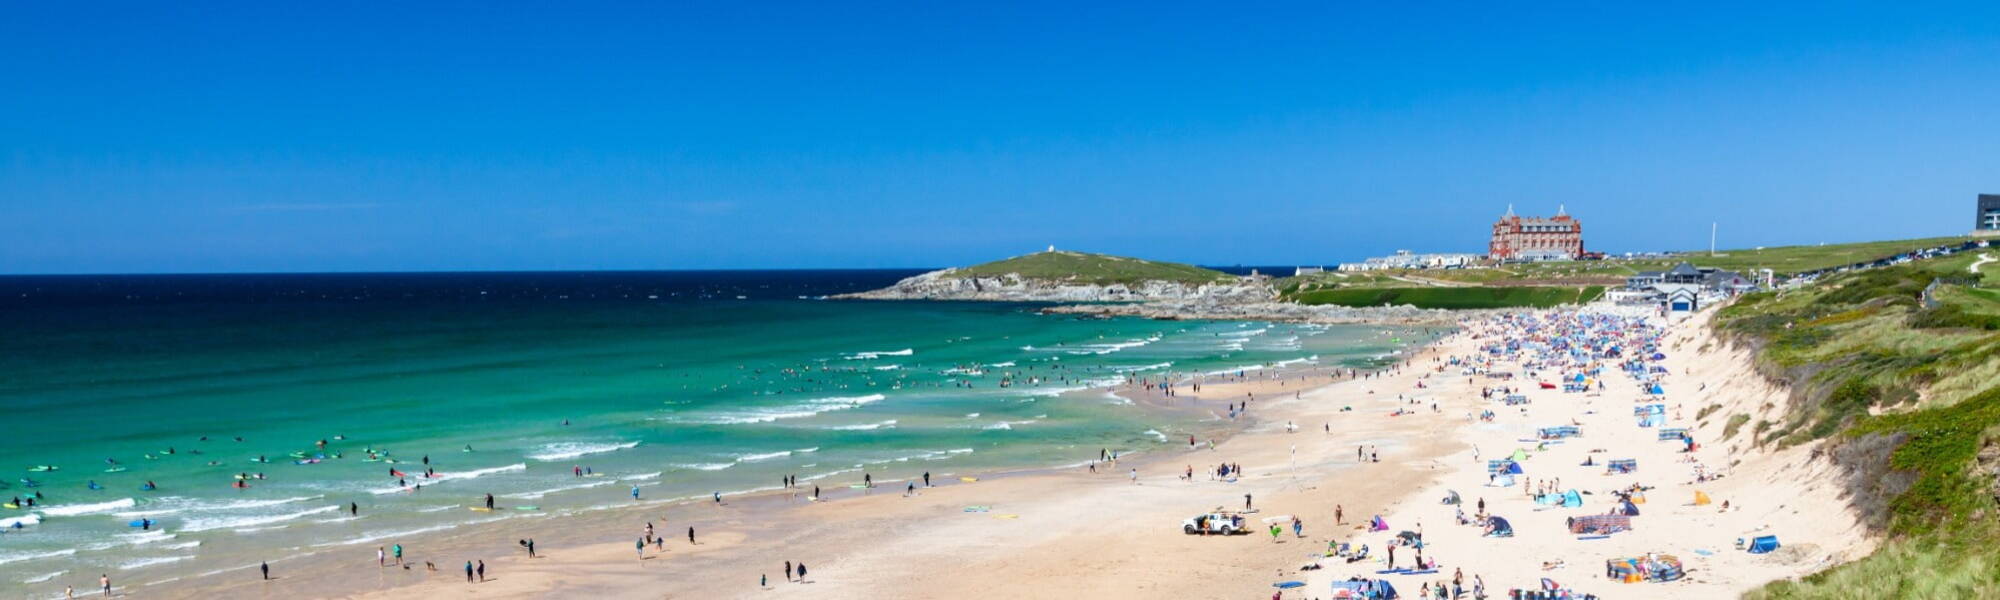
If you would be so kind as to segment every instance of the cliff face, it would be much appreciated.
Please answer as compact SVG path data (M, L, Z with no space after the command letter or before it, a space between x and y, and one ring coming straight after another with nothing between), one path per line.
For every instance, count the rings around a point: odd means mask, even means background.
M1265 302L1275 299L1276 294L1265 278L1242 278L1229 282L1196 284L1176 281L1150 280L1129 284L1122 283L1098 284L1025 277L1015 273L993 276L970 276L957 269L943 269L904 279L889 288L837 296L845 299L1026 301L1049 302L1138 302L1172 300L1200 300L1225 303Z

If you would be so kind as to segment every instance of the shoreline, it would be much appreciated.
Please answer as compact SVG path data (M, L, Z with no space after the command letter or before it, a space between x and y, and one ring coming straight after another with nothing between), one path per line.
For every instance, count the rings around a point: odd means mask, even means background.
M670 535L692 523L701 533L697 554L722 550L739 542L729 528L742 525L745 517L755 520L785 520L789 514L848 503L901 497L904 480L878 480L875 489L856 491L844 485L827 488L827 502L808 503L803 499L814 482L802 481L799 489L787 490L774 486L726 494L720 512L706 496L649 500L634 506L579 513L537 513L486 526L463 527L371 542L384 545L400 542L411 549L410 559L421 560L426 556L485 556L492 576L518 568L525 552L511 545L514 540L535 537L540 555L555 555L558 549L586 548L590 556L604 554L629 560L634 553L631 542L605 542L609 531L639 531L638 524L651 519L668 540L667 558L683 556ZM420 562L416 570L380 569L373 581L355 581L351 571L366 562L370 544L343 545L270 561L274 573L287 589L299 585L336 598L375 593L397 598L404 588L424 586L439 575L462 575L462 560L433 559L440 571L426 575ZM1348 371L1348 367L1316 366L1265 370L1247 380L1220 382L1215 374L1181 373L1180 394L1187 395L1187 379L1203 378L1204 393L1190 399L1194 409L1222 412L1223 396L1247 392L1263 398L1282 392L1302 393L1336 384L1301 385L1299 378L1325 377L1326 371ZM180 577L136 588L146 594L168 597L210 597L263 596L265 587L279 585L255 580L255 563ZM1062 479L1086 467L1065 465L992 468L968 473L938 473L937 487L923 488L925 495L961 487L1011 487L1016 480ZM1188 411L1190 407L1173 405L1183 397L1169 398L1130 383L1078 391L1079 395L1116 394L1153 411ZM1161 444L1167 450L1149 449L1120 458L1121 467L1153 470L1173 455L1174 444ZM1254 411L1241 422L1203 431L1221 445L1254 428L1270 426ZM246 581L214 581L236 571L248 574ZM494 527L506 528L506 544L495 544ZM1399 357L1426 346L1412 343L1397 352ZM955 481L959 476L977 477L977 484Z
M586 595L611 598L792 596L898 598L977 597L1268 597L1279 580L1306 581L1305 598L1324 597L1331 583L1354 575L1389 579L1407 597L1462 570L1468 585L1477 575L1492 598L1550 577L1572 589L1601 596L1653 598L1736 595L1774 579L1795 577L1865 555L1877 541L1858 514L1824 498L1836 468L1804 446L1778 451L1742 447L1724 437L1722 419L1686 419L1708 404L1753 411L1786 401L1784 387L1740 384L1752 368L1735 348L1713 348L1707 313L1661 330L1671 427L1687 427L1703 447L1686 454L1633 423L1628 407L1656 399L1615 371L1603 391L1579 395L1531 388L1532 404L1513 408L1479 394L1494 382L1443 366L1448 359L1481 356L1481 343L1529 338L1486 319L1406 350L1377 377L1315 382L1311 374L1205 385L1197 406L1234 402L1238 394L1254 394L1249 418L1210 447L1168 444L1093 473L1084 468L1003 470L905 495L900 480L810 504L782 491L729 499L510 523L507 534L469 530L416 547L412 557L454 556L434 573L366 565L366 548L347 548L322 569L297 575L274 563L281 582L235 581L146 590L174 597L264 597L280 589L351 598ZM1605 513L1610 492L1628 484L1648 487L1636 529L1603 539L1576 538L1562 524L1570 517ZM1301 519L1304 535L1191 536L1180 532L1180 521L1210 509L1234 509L1255 498L1245 524L1254 529ZM1624 584L1604 578L1598 566L1607 559L1655 552L1680 556L1689 576L1671 583ZM1389 534L1408 528L1421 532L1438 573L1378 575ZM1489 489L1484 459L1531 447L1523 485ZM1471 512L1475 499L1514 521L1515 536L1495 539L1454 521L1454 511ZM1586 493L1582 508L1549 507L1526 496L1529 483L1564 478ZM1730 549L1730 539L1764 533L1782 535L1786 549L1761 556ZM1528 444L1536 427L1577 422L1587 433L1567 444ZM1375 554L1360 564L1320 555L1330 544L1371 544ZM459 556L484 556L490 582L465 583ZM667 540L665 552L632 547L649 518ZM1608 475L1601 461L1631 456L1641 464L1638 474ZM806 583L788 583L781 573L787 560L812 566ZM1227 482L1208 475L1215 463L1242 463L1245 473ZM513 539L533 536L543 558L527 559ZM1391 525L1386 533L1359 527L1377 514ZM1685 502L1697 488L1714 497L1714 506ZM1439 504L1445 489L1463 493L1463 506ZM1362 447L1373 447L1381 462L1355 460ZM689 525L701 532L698 545L681 537ZM1514 314L1577 315L1571 310Z

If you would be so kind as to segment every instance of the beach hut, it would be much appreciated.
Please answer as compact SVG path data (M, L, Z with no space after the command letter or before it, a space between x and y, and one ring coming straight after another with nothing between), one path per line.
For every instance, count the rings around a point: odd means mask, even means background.
M1748 552L1754 554L1762 554L1771 552L1781 547L1776 536L1767 535L1754 538L1748 548Z

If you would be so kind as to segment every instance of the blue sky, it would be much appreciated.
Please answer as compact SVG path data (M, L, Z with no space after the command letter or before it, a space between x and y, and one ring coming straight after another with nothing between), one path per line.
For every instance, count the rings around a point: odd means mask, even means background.
M1714 221L1727 247L1946 235L1969 230L1975 194L2000 192L2000 4L1446 4L912 3L358 4L66 3L12 3L0 32L0 273L837 267L913 267L964 264L1056 246L1207 264L1320 264L1394 251L1482 251L1488 226L1511 202L1523 213L1548 213L1563 203L1584 222L1589 247L1610 251L1703 247Z

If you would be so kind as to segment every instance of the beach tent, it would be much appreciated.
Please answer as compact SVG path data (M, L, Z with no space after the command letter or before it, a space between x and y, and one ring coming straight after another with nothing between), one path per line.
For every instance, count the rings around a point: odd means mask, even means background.
M1486 537L1512 537L1514 533L1510 522L1504 518L1497 516L1492 516L1488 518L1487 525Z
M1575 508L1581 506L1581 500L1580 495L1576 490L1572 489L1562 494L1562 506L1566 508Z
M1370 531L1387 531L1389 528L1386 522L1380 515L1375 515L1371 521Z
M1333 581L1331 587L1332 598L1339 599L1389 599L1397 597L1395 590L1388 580L1371 580L1358 578L1342 581Z
M1526 460L1530 457L1524 449L1517 448L1510 457L1510 460L1517 463ZM1519 473L1522 471L1514 470L1513 473ZM1514 468L1518 469L1518 464L1516 464Z
M1448 494L1441 500L1441 504L1450 505L1457 505L1461 504L1461 498L1459 493L1454 490L1448 490Z
M1766 536L1755 537L1748 548L1748 552L1754 554L1762 554L1771 552L1780 547L1777 536Z
M1488 484L1489 487L1509 487L1515 485L1515 478L1510 474L1503 474L1495 476Z
M1697 506L1709 505L1712 501L1708 495L1701 491L1695 491L1693 503Z
M1629 500L1623 500L1615 513L1626 516L1638 516L1640 513L1635 504Z

